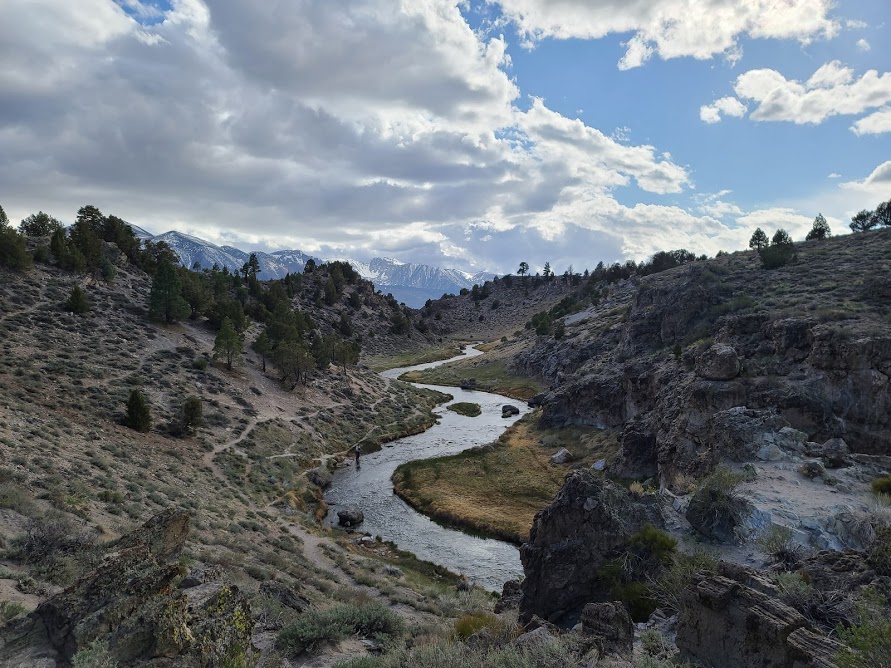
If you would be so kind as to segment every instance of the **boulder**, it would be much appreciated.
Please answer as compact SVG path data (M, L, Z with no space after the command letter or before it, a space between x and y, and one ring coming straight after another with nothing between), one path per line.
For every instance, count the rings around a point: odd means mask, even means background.
M594 637L600 651L601 656L614 655L630 658L632 653L634 636L634 625L624 605L620 602L603 602L601 603L589 603L583 609L580 621L582 633Z
M504 583L501 595L494 608L494 613L499 614L505 611L518 608L522 593L521 584L521 580L509 580Z
M697 575L682 596L676 642L683 655L707 665L725 668L747 668L754 666L769 668L835 668L834 657L842 646L821 632L817 632L801 614L780 601L772 585L753 572L740 568L741 574L739 580L717 574Z
M0 662L4 665L70 665L73 655L97 641L107 642L114 665L141 665L150 660L156 665L196 666L221 665L230 657L249 648L254 624L248 600L236 587L219 582L204 582L185 590L172 587L183 570L175 563L166 563L182 547L188 532L188 514L174 509L161 513L115 543L94 571L42 603L13 629L6 629L0 639ZM41 647L41 663L33 661L32 647Z
M606 468L606 459L600 459L591 464L591 468L596 471L604 471Z
M810 479L821 478L826 475L825 469L820 462L814 460L804 462L799 468L799 473L803 476Z
M477 380L472 378L464 378L459 381L459 385L460 389L465 390L474 390L477 386Z
M530 631L525 632L515 639L513 643L515 647L527 649L546 644L554 640L554 637L546 626L541 626Z
M575 470L567 476L563 486L551 504L537 514L533 522L528 542L521 547L520 554L525 576L520 604L521 619L525 622L537 615L552 622L579 613L586 603L611 600L610 585L601 575L600 568L608 561L624 553L631 535L647 524L664 526L657 500L651 496L638 501L624 488L586 470Z
M741 367L737 353L733 347L722 344L714 344L696 359L695 368L697 375L708 380L722 381L731 380L739 374Z
M699 489L690 500L685 513L686 518L693 528L707 538L722 543L742 544L757 530L765 528L771 519L768 514L758 510L746 499L705 486Z
M565 464L573 460L573 456L571 452L565 448L561 448L558 452L551 456L550 460L552 464Z
M268 580L261 583L259 590L263 594L278 601L285 606L299 612L304 612L307 608L310 601L290 587L277 581Z
M658 453L656 439L656 435L641 425L633 423L624 428L621 439L621 448L614 466L616 476L641 480L654 476L658 473Z
M306 474L307 479L313 484L322 489L328 488L333 480L333 475L326 467L320 466L309 470Z
M847 467L853 465L850 456L850 450L846 442L840 438L833 438L826 441L822 446L821 451L822 457L826 466L833 469Z
M362 511L355 507L348 507L341 510L337 511L338 521L339 525L349 528L356 527L364 521L364 515Z
M521 414L520 411L516 406L510 405L502 405L502 417L509 417Z

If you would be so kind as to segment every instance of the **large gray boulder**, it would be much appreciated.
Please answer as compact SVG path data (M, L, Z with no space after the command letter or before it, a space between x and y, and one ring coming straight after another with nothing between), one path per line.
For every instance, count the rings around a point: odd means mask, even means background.
M364 521L364 515L362 511L356 507L351 506L340 510L337 513L339 525L349 528L356 527Z
M733 347L722 344L715 344L697 358L695 369L699 376L708 380L722 381L731 380L739 374L741 367L737 353Z
M601 656L615 655L630 658L632 654L634 635L634 625L628 612L621 602L612 602L590 603L584 607L580 620L582 633L589 636L593 636L600 652Z
M739 580L718 574L697 575L683 595L677 629L676 643L682 654L706 665L727 668L749 668L753 666L768 668L835 668L834 658L841 646L824 633L817 632L800 613L780 601L776 591L770 583L753 572L741 570Z
M600 567L626 550L630 536L648 523L662 527L663 521L656 500L638 501L624 488L586 470L577 470L567 476L562 488L552 503L536 515L530 533L529 541L521 547L520 553L525 575L520 604L521 619L527 621L535 615L552 622L579 613L585 604L610 599L610 584L602 579Z

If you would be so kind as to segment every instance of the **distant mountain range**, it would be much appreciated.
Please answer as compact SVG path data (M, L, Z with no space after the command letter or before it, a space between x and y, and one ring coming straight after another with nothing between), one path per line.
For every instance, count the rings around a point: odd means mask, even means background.
M346 258L328 258L349 262L363 278L370 280L383 294L392 293L395 298L409 306L420 307L426 300L439 298L445 293L457 293L463 288L469 288L490 279L495 275L484 271L473 274L453 269L445 269L424 264L406 263L390 258L374 258L368 263ZM153 235L135 225L131 226L139 239L165 242L179 257L183 265L190 268L197 263L203 268L211 268L214 264L234 270L240 270L249 258L250 253L231 246L218 246L202 239L174 231ZM311 258L319 264L324 260L298 250L283 250L270 253L256 252L261 269L261 279L283 278L287 273L302 273L306 263Z

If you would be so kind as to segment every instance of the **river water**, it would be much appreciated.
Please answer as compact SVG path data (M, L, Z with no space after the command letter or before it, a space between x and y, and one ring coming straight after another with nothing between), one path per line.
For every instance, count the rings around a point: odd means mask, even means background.
M466 417L446 409L447 403L433 410L439 417L437 423L425 432L388 443L378 452L361 456L361 467L350 465L338 470L325 497L331 508L325 522L331 526L337 523L337 510L347 506L357 506L366 518L359 530L393 542L424 560L432 562L469 577L477 584L491 590L500 590L504 582L522 575L518 549L507 542L479 537L442 526L411 508L393 492L391 477L398 465L408 461L455 454L467 449L493 442L512 424L529 410L524 403L496 394L455 388L415 384L455 396L452 403L465 401L480 404L483 413L476 417ZM448 360L389 370L381 375L394 379L407 371L432 368L451 361L482 354L469 345L460 356ZM520 409L520 415L505 419L501 417L501 406L511 404Z

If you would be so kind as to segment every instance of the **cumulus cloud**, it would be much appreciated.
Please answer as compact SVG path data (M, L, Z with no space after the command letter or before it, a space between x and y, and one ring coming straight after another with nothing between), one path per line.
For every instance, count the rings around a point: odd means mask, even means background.
M867 52L871 50L871 45L866 39L862 38L857 41L856 45L862 52Z
M0 57L0 181L5 184L3 207L15 218L41 208L69 221L77 207L90 202L155 231L176 228L218 241L344 251L355 255L415 253L459 266L473 256L459 232L471 221L494 236L513 234L570 251L582 237L614 249L655 250L663 244L652 231L631 243L623 225L645 224L647 217L624 210L615 199L623 189L638 189L658 195L679 193L691 187L688 170L651 145L632 145L622 133L614 138L551 110L542 99L521 105L502 36L474 33L452 1L434 0L394 3L387 0L301 0L285 12L269 3L237 3L224 0L174 0L168 9L136 0L35 0L29 3L0 3L0 22L5 28ZM596 228L582 221L590 210L573 202L578 192L598 201Z
M871 208L888 199L888 194L891 190L891 159L879 165L863 180L846 182L839 185L842 190L856 195L858 202L856 209Z
M747 111L747 107L736 98L731 96L727 96L719 99L709 105L703 105L700 109L700 119L706 123L711 124L721 121L722 115L740 118L744 116Z
M891 132L891 106L887 106L855 122L851 128L854 133L858 135L880 134L888 132Z
M869 70L858 78L853 70L836 60L821 65L807 81L790 80L774 69L761 69L751 70L738 77L734 85L734 90L738 98L752 101L756 106L748 117L756 121L783 121L798 124L818 124L833 116L840 115L855 115L891 103L891 73L879 74L878 70ZM881 115L877 118L866 122L861 130L855 129L857 133L882 132L886 122ZM718 118L718 113L706 105L704 120Z
M631 3L617 0L486 0L500 6L507 17L514 22L530 44L546 38L567 39L571 38L598 39L610 34L633 34L624 44L626 51L619 62L620 69L629 69L641 66L655 54L666 60L685 56L704 60L723 53L733 64L741 57L738 40L742 35L754 38L794 39L806 44L817 38L832 38L841 28L840 22L829 15L834 3L830 0L787 0L779 3L772 0L640 0Z

